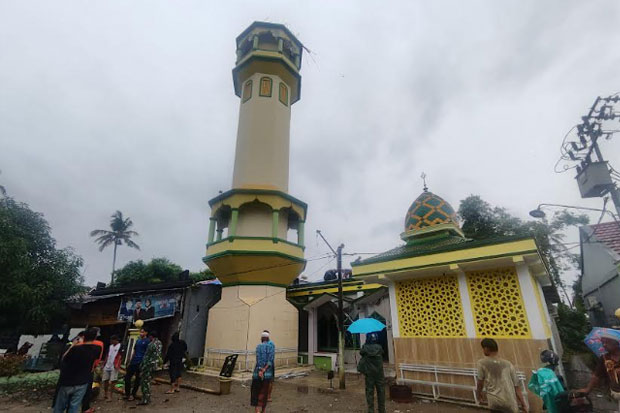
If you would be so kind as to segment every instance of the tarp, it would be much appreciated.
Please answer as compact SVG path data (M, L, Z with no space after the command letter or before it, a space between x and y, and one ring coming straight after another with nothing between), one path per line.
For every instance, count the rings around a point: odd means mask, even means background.
M133 322L137 320L148 320L173 316L180 305L181 293L165 293L163 294L146 294L126 296L122 298L118 314L118 319L122 321Z

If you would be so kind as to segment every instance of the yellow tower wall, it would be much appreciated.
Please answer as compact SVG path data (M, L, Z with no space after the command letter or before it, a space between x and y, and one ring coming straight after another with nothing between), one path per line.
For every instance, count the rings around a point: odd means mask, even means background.
M288 192L289 171L290 102L284 104L279 101L279 84L284 81L276 75L256 73L242 82L252 81L251 97L247 100L242 97L240 107L233 180L233 188L252 188L273 189ZM261 80L264 76L272 79L271 96L260 96ZM291 90L287 84L288 96Z
M286 288L264 285L239 285L222 288L221 300L209 311L209 326L207 330L204 362L207 367L220 368L226 356L233 354L239 354L235 371L250 371L254 368L255 360L255 349L260 340L261 333L266 329L270 332L272 341L276 344L276 367L296 365L298 353L298 310L286 300Z

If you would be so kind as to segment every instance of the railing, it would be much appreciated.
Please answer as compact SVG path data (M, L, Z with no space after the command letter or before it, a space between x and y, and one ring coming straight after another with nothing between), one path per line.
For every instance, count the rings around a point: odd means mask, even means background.
M235 354L239 355L235 369L239 371L249 371L253 370L255 362L255 356L256 352L253 350L240 350L218 349L206 349L203 365L210 367L219 367L227 355ZM289 366L289 364L297 364L297 354L298 350L295 348L276 348L276 369L278 366L278 361L284 360L284 366ZM285 353L296 353L288 357L283 357L277 358L278 354L282 354ZM209 357L212 353L217 357Z
M206 244L207 248L208 247L215 245L226 242L232 242L235 240L262 240L271 241L274 243L282 243L297 247L305 251L305 246L298 243L281 238L277 237L270 237L248 236L234 236L230 235Z
M433 399L439 399L441 396L440 388L445 387L471 391L476 405L481 405L476 393L477 375L477 369L473 368L465 368L447 367L432 365L422 365L401 363L399 366L400 377L397 381L401 383L426 385L431 386ZM440 375L464 376L472 378L473 385L449 383L444 381L440 381ZM429 380L424 380L410 379L405 377L405 372L421 373L434 374L435 381ZM523 394L527 395L526 384L525 386L526 376L521 372L517 372L517 378L519 381ZM527 404L527 397L524 398Z

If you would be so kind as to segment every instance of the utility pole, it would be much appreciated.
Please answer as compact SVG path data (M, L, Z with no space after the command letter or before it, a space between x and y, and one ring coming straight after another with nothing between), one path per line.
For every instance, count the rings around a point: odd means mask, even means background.
M579 142L566 142L563 148L564 153L569 157L564 160L581 161L576 168L578 173L576 177L581 193L582 198L601 197L609 194L616 209L616 214L620 217L620 189L612 177L619 178L618 172L613 169L604 158L598 144L598 138L603 137L610 140L616 129L603 130L603 122L620 119L620 112L615 111L615 106L620 100L620 94L607 97L597 97L587 114L582 117L582 123L576 126ZM596 162L592 158L593 153L596 157Z
M345 342L343 300L342 270L342 251L344 247L344 243L337 247L337 262L338 284L338 302L339 312L338 316L339 326L339 338L338 342L339 348L339 387L342 391L346 388L345 381L344 351Z
M338 362L339 384L339 388L343 391L346 387L344 361L344 348L345 344L344 331L344 321L343 298L342 271L342 251L344 247L344 244L340 244L335 251L322 234L320 230L316 230L317 234L319 235L334 254L337 259L338 289Z

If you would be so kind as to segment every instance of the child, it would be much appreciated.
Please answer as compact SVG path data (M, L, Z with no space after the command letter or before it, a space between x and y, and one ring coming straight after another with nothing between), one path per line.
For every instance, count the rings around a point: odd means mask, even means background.
M119 337L116 335L112 335L110 339L110 344L107 357L104 366L103 365L102 379L104 386L105 401L111 401L111 393L116 384L121 362L121 357Z

